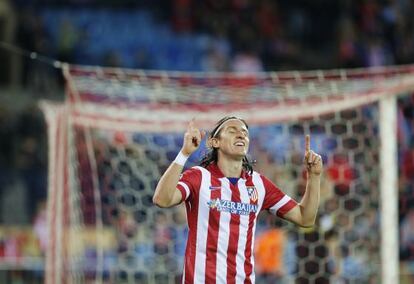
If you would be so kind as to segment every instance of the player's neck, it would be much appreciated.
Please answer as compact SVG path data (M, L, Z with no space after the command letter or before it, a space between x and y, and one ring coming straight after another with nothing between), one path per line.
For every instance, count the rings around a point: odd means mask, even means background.
M224 176L229 177L240 177L242 172L242 160L232 160L223 158L219 158L217 164Z

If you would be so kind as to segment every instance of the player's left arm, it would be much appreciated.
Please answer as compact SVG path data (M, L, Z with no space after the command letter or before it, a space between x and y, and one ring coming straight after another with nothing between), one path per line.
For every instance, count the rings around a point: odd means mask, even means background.
M303 227L311 227L314 225L318 209L320 197L320 180L321 174L323 170L323 165L321 156L314 152L310 148L310 136L306 134L305 143L305 151L304 164L307 170L307 179L306 190L304 195L300 203L285 214L283 218L296 224Z

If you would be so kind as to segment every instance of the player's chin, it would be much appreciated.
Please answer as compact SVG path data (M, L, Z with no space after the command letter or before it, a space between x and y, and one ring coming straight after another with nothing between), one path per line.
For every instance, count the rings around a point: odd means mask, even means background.
M247 155L247 151L245 150L239 150L234 152L234 156L241 160Z

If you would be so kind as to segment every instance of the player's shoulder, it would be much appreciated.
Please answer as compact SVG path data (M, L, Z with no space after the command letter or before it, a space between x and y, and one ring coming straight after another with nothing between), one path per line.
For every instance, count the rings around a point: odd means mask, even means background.
M200 175L205 169L206 171L206 169L200 166L195 166L191 167L185 170L183 173L184 174Z
M274 186L274 182L269 178L263 174L255 171L253 171L252 176L255 179L260 179L266 187L269 186Z
M201 169L197 166L186 169L186 170L183 171L179 178L180 180L181 181L187 183L188 185L193 184L197 184L201 182L202 178L202 174Z

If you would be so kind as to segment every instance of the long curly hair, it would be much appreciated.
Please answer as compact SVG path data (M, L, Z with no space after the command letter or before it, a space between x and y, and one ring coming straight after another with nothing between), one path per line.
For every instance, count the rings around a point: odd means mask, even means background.
M239 120L244 123L247 129L249 128L247 123L242 119L238 117L234 116L226 116L219 120L209 135L208 140L219 137L219 136L221 132L221 126L227 121L232 119L236 119ZM212 163L217 163L218 161L218 148L210 147L209 147L208 151L202 159L199 166L206 167ZM247 155L243 158L242 165L243 169L250 174L252 175L254 162L250 160L250 159Z

